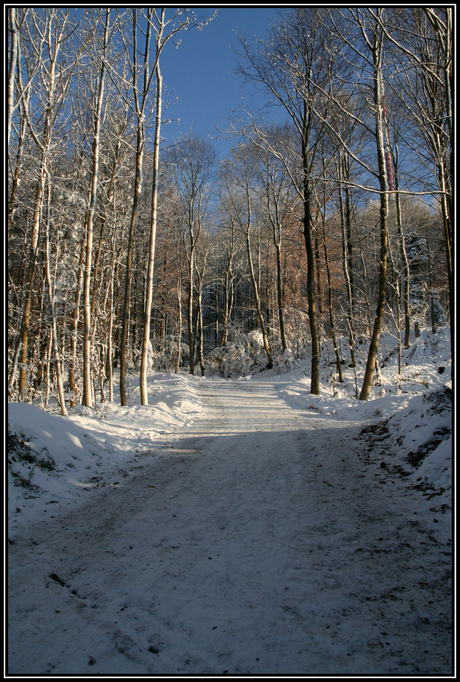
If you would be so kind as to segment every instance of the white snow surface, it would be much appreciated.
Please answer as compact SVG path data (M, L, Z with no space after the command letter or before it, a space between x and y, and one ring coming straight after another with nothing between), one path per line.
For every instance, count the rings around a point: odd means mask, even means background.
M107 402L93 409L76 407L63 419L52 401L48 412L33 404L8 404L9 449L8 454L8 610L7 673L11 675L161 676L374 675L453 675L451 576L452 572L452 427L449 335L445 328L434 334L426 330L405 353L401 389L395 379L396 361L391 338L382 339L381 379L367 402L356 400L354 371L344 365L345 383L337 384L324 361L320 396L310 395L309 362L289 360L282 375L280 368L234 379L159 373L149 375L149 406L140 406L137 376L130 377L129 407ZM358 366L359 387L365 367Z

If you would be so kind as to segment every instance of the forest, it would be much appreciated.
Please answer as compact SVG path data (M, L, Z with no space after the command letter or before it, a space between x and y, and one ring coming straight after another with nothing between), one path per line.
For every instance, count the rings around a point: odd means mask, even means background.
M8 352L9 402L40 400L45 407L51 391L57 393L63 416L70 407L114 400L114 381L119 382L120 404L126 406L126 374L139 373L141 404L147 404L147 375L150 369L205 375L208 367L226 377L226 357L255 345L263 351L268 369L281 357L309 358L311 394L319 394L319 360L326 347L332 349L336 381L342 381L342 365L356 366L355 349L368 347L366 370L356 398L367 400L379 368L379 340L383 331L393 333L400 353L411 346L421 327L452 324L452 100L453 86L452 7L386 7L370 8L284 8L264 39L248 42L242 35L236 66L243 82L252 83L285 113L283 124L268 123L258 111L243 111L228 120L226 132L235 141L229 154L220 160L212 140L188 134L173 145L165 145L166 110L162 74L163 53L187 38L187 30L206 30L214 15L201 22L192 10L180 8L8 8L7 130Z

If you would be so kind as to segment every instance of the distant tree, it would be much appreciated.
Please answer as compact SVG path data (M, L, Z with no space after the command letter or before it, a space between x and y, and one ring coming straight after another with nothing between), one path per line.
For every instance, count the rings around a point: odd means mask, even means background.
M245 241L250 276L257 314L257 319L261 329L264 348L268 362L268 367L272 367L273 363L272 352L261 305L259 269L255 269L252 240L256 219L256 205L259 200L260 187L257 182L257 163L260 152L251 142L237 144L232 150L231 154L220 166L220 201L232 224L240 231Z
M194 310L194 282L196 270L196 251L204 230L204 225L211 195L211 180L217 156L213 145L204 139L196 138L191 138L183 140L174 147L167 151L164 158L170 178L174 184L177 207L177 215L180 222L182 239L187 262L188 284L187 317L190 366L190 373L194 375L195 365L195 338L193 326Z

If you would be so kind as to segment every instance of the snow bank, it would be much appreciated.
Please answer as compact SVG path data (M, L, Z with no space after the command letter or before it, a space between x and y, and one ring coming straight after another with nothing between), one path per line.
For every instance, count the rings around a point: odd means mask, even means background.
M8 408L8 472L9 486L8 499L9 513L20 513L24 520L34 515L37 509L57 501L63 504L75 503L82 492L104 485L118 485L120 477L127 476L126 463L136 461L136 456L159 456L167 435L190 422L204 410L195 388L198 378L179 375L153 374L148 378L149 406L139 405L139 389L137 377L130 377L128 381L129 406L122 407L113 403L98 403L94 409L78 405L70 410L68 418L47 412L37 406L24 403L9 403Z
M452 421L452 384L450 380L451 369L449 329L444 327L435 334L426 329L410 348L402 352L401 378L399 382L397 350L395 339L389 335L383 336L380 346L380 363L379 372L368 401L361 401L355 397L361 386L364 369L363 362L358 363L356 382L353 368L343 367L344 382L340 385L332 372L327 377L327 362L323 356L321 363L322 379L320 396L310 394L309 368L297 369L280 378L280 394L289 405L298 409L311 410L325 417L371 423L371 431L364 430L363 437L367 434L371 445L375 445L372 438L374 432L384 431L386 456L391 456L391 465L402 467L413 482L441 492L446 503L451 499Z

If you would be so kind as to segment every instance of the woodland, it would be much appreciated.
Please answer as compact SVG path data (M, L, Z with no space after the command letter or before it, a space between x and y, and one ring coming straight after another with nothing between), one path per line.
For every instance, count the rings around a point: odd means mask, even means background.
M168 147L164 138L166 107L162 75L163 52L185 40L189 30L206 30L214 15L201 22L192 10L180 8L8 8L7 124L8 356L9 401L47 401L52 390L57 393L62 414L79 403L87 407L113 399L114 381L119 382L121 405L126 405L126 374L139 373L141 404L147 404L147 375L150 369L205 375L208 366L224 373L226 354L257 339L270 369L278 357L310 358L311 394L319 394L319 360L326 343L332 348L337 382L342 380L342 365L356 366L355 349L368 346L365 376L356 397L366 401L379 369L379 341L383 330L395 335L400 358L423 326L438 327L452 322L452 39L453 7L384 7L370 8L284 8L265 39L249 42L241 34L236 65L242 80L262 90L285 114L284 124L267 123L258 111L242 111L229 119L225 133L235 139L230 153L221 160L212 141L189 134Z

